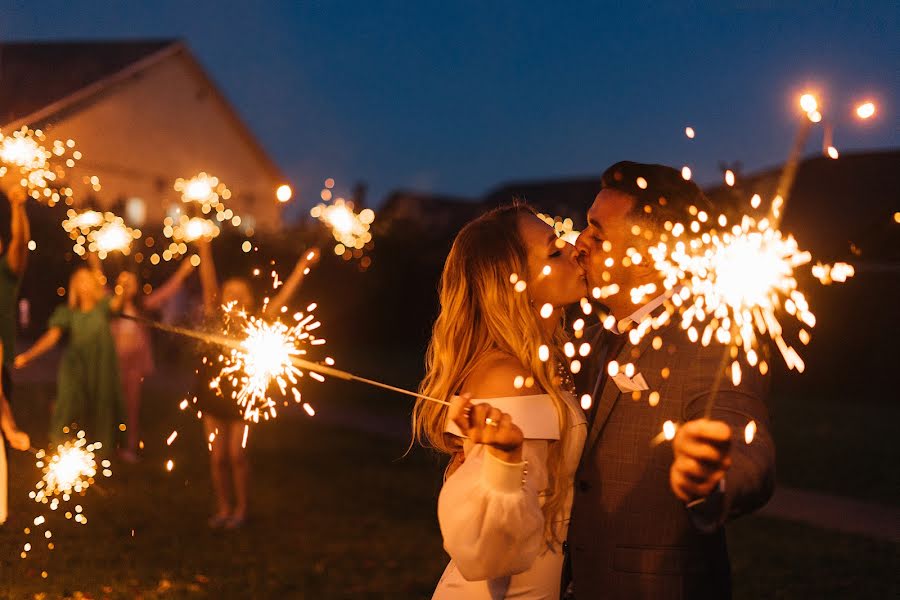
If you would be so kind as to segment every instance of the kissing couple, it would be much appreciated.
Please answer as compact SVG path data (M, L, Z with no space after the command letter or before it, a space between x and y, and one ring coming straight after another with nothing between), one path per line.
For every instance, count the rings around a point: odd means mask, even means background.
M639 339L627 332L662 311L670 296L664 293L645 305L633 305L628 291L636 288L664 290L662 277L648 260L630 260L636 251L646 257L649 240L633 232L650 230L652 240L709 201L698 187L671 167L621 161L603 172L600 190L586 214L588 225L573 245L565 242L526 205L518 204L493 210L468 223L456 237L445 263L440 285L440 313L434 325L421 394L451 400L450 407L420 400L413 414L414 435L422 443L450 456L438 503L438 520L450 561L434 592L434 600L704 598L729 598L732 590L724 523L765 505L774 490L774 449L765 402L767 380L748 367L740 384L722 383L708 418L704 411L722 368L722 346L691 343L675 319ZM580 340L569 339L564 328L565 308L590 295L587 290L617 284L620 291L603 301L616 324L585 329ZM566 357L566 344L592 345L580 375L589 398L579 402ZM667 420L679 425L671 442L655 443ZM758 427L752 445L743 440L743 428L752 420ZM617 374L612 363L633 365L633 373ZM646 392L656 392L650 407Z

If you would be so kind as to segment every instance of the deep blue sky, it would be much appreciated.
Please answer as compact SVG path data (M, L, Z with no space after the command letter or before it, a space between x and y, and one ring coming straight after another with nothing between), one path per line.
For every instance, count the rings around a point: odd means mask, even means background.
M710 3L711 7L625 7L604 3L496 2L159 2L5 2L0 14L0 40L142 37L183 37L295 184L307 206L316 197L324 178L332 176L346 189L357 179L368 182L372 201L399 187L475 196L504 181L599 173L605 166L623 158L691 165L699 182L718 180L717 161L742 161L747 170L773 165L783 160L796 128L795 98L806 85L818 88L836 125L835 145L842 150L900 146L897 110L900 103L900 7L895 0L863 3L781 2ZM861 126L850 117L854 99L873 97L881 108L877 119ZM697 128L697 138L690 142L682 132L687 123Z

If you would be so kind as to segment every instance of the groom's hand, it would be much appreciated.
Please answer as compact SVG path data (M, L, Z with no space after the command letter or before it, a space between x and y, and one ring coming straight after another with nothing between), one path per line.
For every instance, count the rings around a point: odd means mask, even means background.
M679 427L673 440L674 459L670 471L670 484L676 496L687 503L709 496L717 487L731 465L730 451L732 435L731 428L724 422L705 419L699 419L685 423Z
M488 451L498 458L507 462L516 463L522 461L522 445L524 441L524 435L520 428L513 423L511 416L486 403L472 404L470 394L465 394L452 400L449 412L450 417L460 429L462 433L474 443L488 445Z

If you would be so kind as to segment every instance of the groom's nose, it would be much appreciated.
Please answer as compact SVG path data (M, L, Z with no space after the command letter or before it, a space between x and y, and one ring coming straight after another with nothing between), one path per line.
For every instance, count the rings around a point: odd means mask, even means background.
M589 249L584 231L576 240L574 245L578 255L579 260L583 258L586 258L589 253Z

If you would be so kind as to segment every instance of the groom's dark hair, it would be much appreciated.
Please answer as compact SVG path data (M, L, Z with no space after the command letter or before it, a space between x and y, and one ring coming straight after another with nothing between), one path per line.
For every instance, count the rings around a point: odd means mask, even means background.
M621 161L608 168L601 176L601 189L612 189L629 195L637 199L632 209L632 214L660 224L665 221L683 222L689 219L689 207L694 206L701 210L712 211L712 205L700 188L692 181L684 179L681 172L671 167L657 164L645 164L628 161Z

